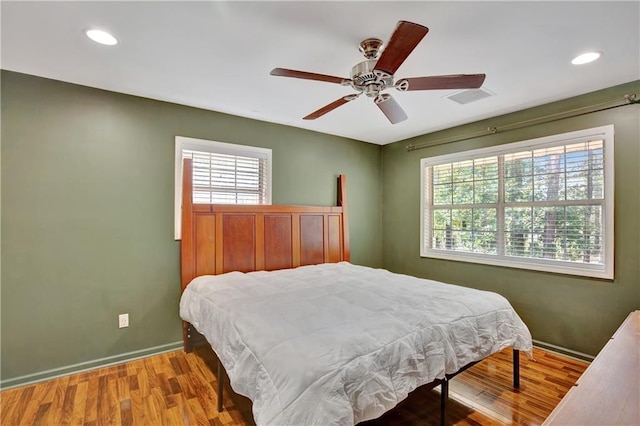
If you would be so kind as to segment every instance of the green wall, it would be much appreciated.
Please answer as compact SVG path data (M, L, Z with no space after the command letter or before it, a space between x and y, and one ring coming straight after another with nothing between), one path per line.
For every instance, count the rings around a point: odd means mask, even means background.
M640 140L640 105L631 105L596 113L453 143L439 145L408 152L405 147L410 144L427 144L446 138L477 133L491 126L495 127L603 102L630 93L640 94L640 82L637 81L590 94L391 144L383 147L383 267L394 271L501 293L507 297L529 327L535 340L558 346L581 353L596 355L631 310L640 309ZM468 150L599 126L613 124L615 128L615 280L609 281L452 261L420 258L420 159L455 152Z
M163 349L172 349L182 336L178 312L179 288L179 242L173 240L174 140L176 135L272 148L273 152L273 203L334 205L336 197L336 175L347 174L350 217L352 262L373 266L381 266L381 146L279 125L4 71L1 75L2 162L1 215L1 377L5 386ZM117 314L130 313L130 328L117 329Z
M506 296L528 324L535 339L594 356L631 309L640 309L640 150L640 106L628 106L538 126L407 152L406 144L422 143L595 103L628 93L640 93L640 82L633 83L381 147L375 145L284 126L4 71L1 75L1 327L1 371L2 387L177 347L181 334L178 312L179 288L179 242L173 240L173 213L174 139L176 135L272 148L273 152L273 203L278 204L334 204L336 175L344 172L348 178L352 262L498 292ZM421 158L608 124L615 125L615 234L616 266L614 282L423 258L419 257L419 163ZM117 329L117 314L129 312L131 327Z

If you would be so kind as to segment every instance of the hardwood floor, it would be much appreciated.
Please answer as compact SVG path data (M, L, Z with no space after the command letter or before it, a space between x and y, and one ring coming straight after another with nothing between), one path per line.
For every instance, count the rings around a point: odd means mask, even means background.
M24 425L227 425L242 426L252 424L244 419L238 405L225 393L225 409L220 414L216 408L217 381L209 366L215 362L210 351L200 350L189 354L177 351L127 363L0 392L0 422L3 426ZM450 399L447 410L447 425L540 425L589 364L535 348L534 353L535 363L521 354L521 388L516 392L512 387L511 350L506 350L491 357L457 376L450 382ZM367 426L398 425L440 425L438 389L418 389L392 411L375 420L363 423Z

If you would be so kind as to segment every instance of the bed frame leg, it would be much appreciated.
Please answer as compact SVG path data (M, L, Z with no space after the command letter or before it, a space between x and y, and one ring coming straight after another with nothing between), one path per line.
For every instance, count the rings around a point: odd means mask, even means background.
M193 346L191 342L191 338L190 331L191 333L190 325L184 321L183 322L183 348L186 353L189 353L193 351Z
M514 349L513 352L513 382L514 388L519 388L520 386L520 359L519 350Z
M440 421L441 426L445 426L446 422L446 407L448 399L449 388L448 384L448 380L444 379L441 383L441 401L440 405L441 423Z
M217 379L218 383L217 392L217 409L220 414L223 410L223 383L224 377L223 379L224 370L220 361L218 359L217 370Z

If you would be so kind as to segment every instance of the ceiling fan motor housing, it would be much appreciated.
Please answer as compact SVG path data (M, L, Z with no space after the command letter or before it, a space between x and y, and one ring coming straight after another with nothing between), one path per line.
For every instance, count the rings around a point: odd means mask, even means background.
M351 84L354 89L365 94L369 97L376 97L379 93L387 87L393 85L393 76L383 76L381 77L379 73L374 72L374 68L378 60L366 60L354 66L351 71Z
M359 47L359 51L368 59L373 59L377 57L380 49L383 43L381 39L375 38L367 38L360 43Z

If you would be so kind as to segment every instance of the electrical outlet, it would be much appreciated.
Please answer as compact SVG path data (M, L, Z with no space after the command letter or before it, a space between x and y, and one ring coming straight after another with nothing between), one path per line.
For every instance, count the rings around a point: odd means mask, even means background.
M119 314L118 320L119 328L124 328L129 326L129 313Z

